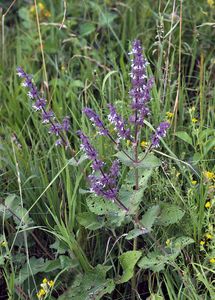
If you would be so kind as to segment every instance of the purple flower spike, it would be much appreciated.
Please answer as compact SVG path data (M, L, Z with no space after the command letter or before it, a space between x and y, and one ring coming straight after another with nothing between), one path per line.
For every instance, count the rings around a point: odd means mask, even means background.
M49 110L51 111L43 111L42 114L42 123L49 123L52 118L54 118L54 114L53 111Z
M162 138L166 136L167 130L170 126L170 123L168 122L161 122L157 129L156 130L155 134L152 137L152 146L156 148L159 147L160 142L160 138Z
M142 126L144 122L144 118L149 114L149 110L147 104L150 100L150 90L153 84L153 79L151 78L147 80L146 68L148 64L147 60L143 56L142 52L142 48L139 40L135 40L132 46L132 50L130 54L133 56L131 67L131 77L132 87L129 93L132 99L131 107L134 113L130 118L130 122L138 125Z
M64 131L69 131L70 127L70 121L68 116L67 116L63 119L62 123L62 127Z
M109 104L108 107L110 112L108 116L108 121L109 119L110 123L114 125L118 135L119 139L126 139L130 140L131 138L130 133L130 129L126 129L125 126L126 125L124 120L122 118L116 111L113 105Z
M91 145L88 138L83 132L79 131L77 133L79 136L81 140L81 150L82 148L85 152L87 156L90 160L96 160L98 156L98 154L94 147Z
M59 123L53 123L50 128L49 133L54 134L57 136L59 136L59 135L62 130L62 125Z
M88 118L92 121L93 125L97 127L98 128L98 132L100 135L104 135L107 136L109 132L108 131L105 127L99 116L90 108L84 108L83 111Z
M45 108L46 104L46 100L43 98L39 98L32 106L36 111L40 110L44 110L42 109Z

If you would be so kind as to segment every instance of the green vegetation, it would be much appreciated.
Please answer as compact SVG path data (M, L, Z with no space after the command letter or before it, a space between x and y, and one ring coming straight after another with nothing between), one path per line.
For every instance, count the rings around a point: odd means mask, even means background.
M211 300L215 299L214 277L215 271L215 166L215 137L214 124L215 91L214 84L215 58L214 48L215 38L214 32L215 0L206 0L132 0L120 1L106 0L60 1L56 0L32 1L6 1L1 5L0 119L0 299L40 299L81 300L90 299ZM151 91L150 114L146 121L138 151L142 157L150 142L152 131L164 120L168 120L171 126L165 139L139 166L140 189L133 191L136 167L105 138L98 135L82 111L83 107L91 107L107 123L107 104L111 102L126 119L129 115L130 98L128 93L131 87L129 54L132 41L138 38L144 46L144 54L150 63L148 74L154 76L155 82ZM126 213L114 203L89 193L89 184L86 177L91 171L89 162L80 148L80 141L77 135L79 128L89 137L102 158L109 166L116 154L122 163L119 180L120 196L130 213ZM35 112L16 72L17 66L22 66L27 73L33 74L34 81L59 120L66 115L70 116L71 126L68 137L72 148L56 147L54 138L48 134L48 128L41 123L40 115ZM121 145L130 153L132 146L126 139ZM140 219L145 231L134 220L134 216Z

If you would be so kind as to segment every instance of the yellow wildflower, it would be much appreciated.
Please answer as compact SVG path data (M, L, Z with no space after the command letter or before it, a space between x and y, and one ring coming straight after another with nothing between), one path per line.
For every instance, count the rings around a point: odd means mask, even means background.
M214 0L207 0L208 5L211 7L215 6L214 5Z
M140 145L141 145L142 148L146 148L148 146L148 142L143 140Z
M48 283L49 287L53 287L54 286L54 282L55 281L52 280L48 281Z
M206 171L202 173L204 174L203 175L209 180L214 180L215 178L215 174L213 172Z
M31 14L35 14L35 6L33 4L30 8L30 10L29 10Z
M166 242L166 246L169 246L171 244L171 240L169 239L167 239Z
M198 119L194 118L191 119L192 123L194 123L194 124L198 122Z
M211 206L211 202L209 201L207 201L205 205L205 208L210 208Z
M200 243L200 244L202 247L205 243L205 241L201 240Z
M176 175L177 179L181 174L180 172L177 172Z
M2 241L0 244L1 247L6 247L7 246L7 242L6 241Z
M45 7L43 3L41 1L40 3L39 1L38 6L41 11L45 9Z
M131 141L129 140L126 141L127 146L130 146L131 145Z
M213 263L211 264L215 263L215 258L211 258L209 261L211 262L209 263Z
M45 277L42 281L43 285L44 284L48 283L47 277L46 279Z
M166 114L167 118L172 119L174 115L172 112L166 112Z
M197 181L195 180L193 180L191 181L192 185L196 185L197 183Z
M42 287L42 290L41 288L37 294L38 299L42 299L43 297L46 293L46 292Z
M212 239L213 237L210 233L206 233L205 236L207 239Z

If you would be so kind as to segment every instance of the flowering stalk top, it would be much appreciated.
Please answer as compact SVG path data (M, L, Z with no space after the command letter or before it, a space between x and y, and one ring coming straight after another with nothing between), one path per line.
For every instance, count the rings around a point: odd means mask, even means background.
M133 111L133 115L130 118L131 123L142 126L144 122L144 118L149 114L149 109L147 105L150 100L150 90L152 86L153 82L153 78L147 80L146 68L148 64L147 60L143 56L142 51L143 51L139 40L135 40L132 46L132 50L129 54L133 56L131 60L131 79L132 87L129 93L132 99L131 107Z
M54 121L55 117L53 111L51 110L47 110L46 107L47 103L46 99L45 99L41 97L40 96L39 92L35 84L33 83L32 76L26 73L25 72L21 67L17 67L17 75L23 79L23 81L22 86L26 87L28 89L28 93L29 98L35 101L32 105L35 111L40 111L42 112L41 116L42 120L42 123L46 124L46 123L50 124L49 133L56 135L60 139L56 140L55 145L63 145L67 146L68 144L64 137L63 137L62 133L68 131L70 127L70 124L69 117L65 117L62 122L62 124L58 123Z

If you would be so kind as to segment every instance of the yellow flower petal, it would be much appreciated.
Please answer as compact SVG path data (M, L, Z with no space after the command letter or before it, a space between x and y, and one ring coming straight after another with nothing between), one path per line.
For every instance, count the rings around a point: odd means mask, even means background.
M205 243L205 241L201 240L200 242L200 246L201 244L203 246Z
M191 181L192 185L196 185L197 183L197 181L195 180L193 180Z
M194 118L193 117L191 121L193 122L191 123L195 123L194 124L198 122L198 119Z
M53 280L49 280L51 281L48 281L48 285L51 287L55 286L54 285L54 281Z
M205 208L210 208L211 206L211 202L209 200L207 203L206 201Z
M148 142L143 140L140 144L142 148L146 148L148 146Z
M213 237L210 233L206 233L205 236L207 239L212 239Z
M209 263L213 263L211 264L215 263L215 258L211 258L209 261L211 262Z

